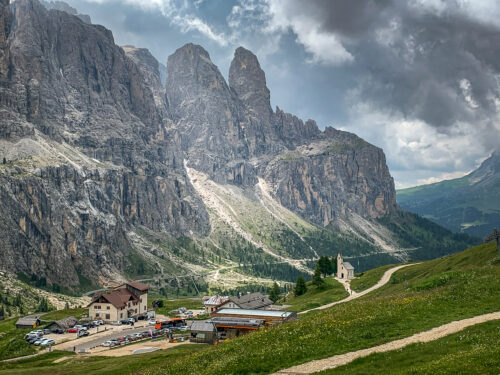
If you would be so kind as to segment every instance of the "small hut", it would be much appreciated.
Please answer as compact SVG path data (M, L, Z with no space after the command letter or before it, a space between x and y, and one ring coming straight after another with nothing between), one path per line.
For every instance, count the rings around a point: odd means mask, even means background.
M205 343L214 344L216 340L217 336L215 325L210 321L194 321L191 326L191 331L190 342L197 343Z
M37 328L40 324L40 322L39 315L29 315L31 316L26 316L21 318L16 321L16 328L21 329L28 329Z
M52 332L54 332L60 329L64 331L68 329L73 327L79 323L77 319L72 316L70 316L63 319L56 321L53 322L46 327L48 329Z

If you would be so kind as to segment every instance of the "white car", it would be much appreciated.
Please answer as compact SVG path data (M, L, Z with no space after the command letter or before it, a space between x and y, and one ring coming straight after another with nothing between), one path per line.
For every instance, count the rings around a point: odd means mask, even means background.
M40 346L44 346L53 345L55 344L55 341L52 339L43 339L41 343L40 342Z
M112 342L109 340L104 342L100 345L104 347L108 347L112 346Z
M34 331L30 331L29 334L30 335L35 335L42 336L44 334L43 330L32 330Z
M34 342L33 344L36 346L42 345L41 344L42 342L48 339L40 338L40 339Z

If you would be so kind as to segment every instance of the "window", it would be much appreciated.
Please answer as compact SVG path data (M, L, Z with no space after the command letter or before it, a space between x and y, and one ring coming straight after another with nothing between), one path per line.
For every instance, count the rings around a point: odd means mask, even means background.
M110 306L107 306L107 310L110 310Z
M96 312L95 317L99 317L99 313L97 313Z
M110 318L110 314L106 314L106 319L109 320Z
M120 313L120 318L123 318L123 313Z

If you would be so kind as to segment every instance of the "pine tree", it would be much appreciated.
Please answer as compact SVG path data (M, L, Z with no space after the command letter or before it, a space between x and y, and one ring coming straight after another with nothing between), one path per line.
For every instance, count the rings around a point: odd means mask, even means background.
M317 288L321 288L323 287L325 283L323 279L321 277L321 268L319 263L318 263L315 270L312 281L312 284L316 286Z
M21 296L18 292L18 295L17 293L14 299L13 304L15 306L21 307L20 306L22 305L22 301Z
M332 261L326 256L321 256L318 262L319 266L320 266L320 270L323 275L323 277L326 277L334 273L334 265Z
M47 312L50 310L49 305L49 304L46 298L42 298L39 305L38 306L36 311L39 312Z
M307 292L307 287L304 279L302 275L299 275L297 279L296 285L294 291L295 296L298 296L302 295Z
M67 310L70 309L69 303L67 301L65 304L65 307L63 307Z
M275 282L274 282L272 287L271 288L270 292L269 297L273 302L276 302L279 298L281 290L280 289L279 285Z
M337 261L336 257L332 257L330 261L332 269L332 274L337 274L338 270L337 269Z

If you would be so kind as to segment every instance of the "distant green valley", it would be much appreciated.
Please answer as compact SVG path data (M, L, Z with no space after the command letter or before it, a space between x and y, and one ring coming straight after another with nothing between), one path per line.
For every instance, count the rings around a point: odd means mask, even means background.
M461 178L405 189L397 190L397 203L404 209L422 216L439 224L455 232L460 232L482 238L486 237L494 228L500 226L500 155L496 153L481 164L479 168L468 175Z

